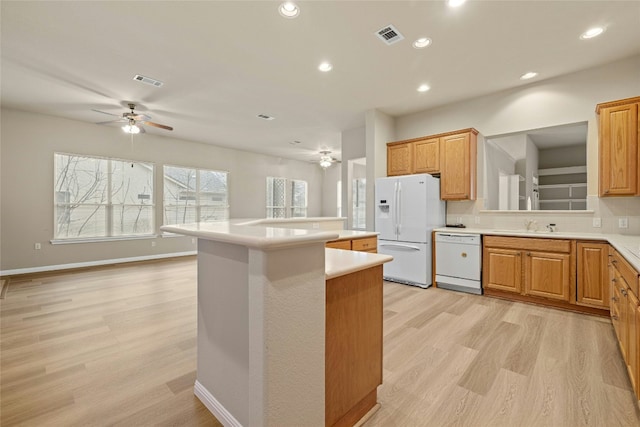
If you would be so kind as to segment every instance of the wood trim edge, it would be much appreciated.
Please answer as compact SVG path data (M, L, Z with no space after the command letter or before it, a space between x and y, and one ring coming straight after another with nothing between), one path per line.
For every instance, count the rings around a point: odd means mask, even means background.
M397 141L388 142L387 145L388 146L418 141L426 139L431 139L443 137L453 135L465 133L471 133L476 135L480 132L474 128L469 128L437 134L424 136L415 138Z
M592 308L593 307L580 306L564 302L538 297L524 295L508 292L499 291L485 288L484 290L484 295L508 300L533 304L553 308L566 310L586 314L591 314L609 318L610 314L609 310Z
M597 104L595 110L596 114L600 114L600 109L604 108L608 108L620 106L630 104L636 103L640 103L640 96L628 98Z

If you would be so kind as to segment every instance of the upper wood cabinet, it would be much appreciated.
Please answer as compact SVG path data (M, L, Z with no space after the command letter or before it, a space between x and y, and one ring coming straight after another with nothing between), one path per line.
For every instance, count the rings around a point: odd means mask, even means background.
M392 176L419 173L429 173L435 175L440 175L441 200L475 200L476 194L477 135L478 131L472 128L408 140L387 143L387 175Z
M476 196L476 171L477 149L477 131L469 131L467 132L444 136L441 139L441 159L440 163L441 171L441 200L475 200Z
M591 242L577 242L577 272L576 303L579 305L609 309L610 294L608 264L609 244L605 243Z
M414 160L413 164L414 168L414 173L424 173L435 174L440 173L440 138L430 138L428 139L419 140L414 142Z
M640 164L640 151L638 147L640 97L598 104L596 111L599 115L599 196L631 196L640 194L640 172L638 168Z
M409 174L413 174L413 144L408 142L404 143L398 143L388 144L387 149L387 175L392 176Z

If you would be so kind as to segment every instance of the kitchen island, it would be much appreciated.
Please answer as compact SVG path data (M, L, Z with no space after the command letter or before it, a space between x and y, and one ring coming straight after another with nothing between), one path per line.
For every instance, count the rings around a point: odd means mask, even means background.
M162 226L163 231L198 237L198 318L196 395L223 424L252 426L273 425L353 425L375 405L377 388L382 378L382 264L391 260L390 256L325 248L325 242L339 238L339 231L272 227L265 224L231 221L227 222Z

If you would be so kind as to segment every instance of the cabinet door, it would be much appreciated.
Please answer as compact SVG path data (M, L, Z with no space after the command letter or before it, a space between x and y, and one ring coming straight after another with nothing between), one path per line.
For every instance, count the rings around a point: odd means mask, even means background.
M387 175L389 176L404 175L413 173L412 169L413 155L412 150L414 146L410 143L403 143L401 144L387 145Z
M639 384L638 381L638 332L637 327L638 303L638 299L632 292L628 290L627 297L627 331L628 335L627 348L627 367L633 388L637 396Z
M638 104L629 104L625 105L605 108L600 109L600 157L599 168L600 196L623 195L636 195L638 191Z
M325 244L326 248L328 248L350 250L352 249L352 241L350 240L341 240L337 241L330 241Z
M570 262L571 258L569 254L550 253L542 252L525 252L525 289L527 295L543 297L556 300L569 301L570 293Z
M440 159L441 175L441 200L475 200L476 172L476 136L469 132L468 133L445 136L441 138L441 155Z
M485 288L518 293L522 292L522 260L521 252L516 250L489 248L485 248L483 256L483 285Z
M416 141L414 143L414 173L440 173L440 138L433 138L424 140Z
M609 292L610 285L608 269L608 258L609 245L605 243L593 243L577 242L577 286L576 290L577 304L582 305L608 309L610 305Z

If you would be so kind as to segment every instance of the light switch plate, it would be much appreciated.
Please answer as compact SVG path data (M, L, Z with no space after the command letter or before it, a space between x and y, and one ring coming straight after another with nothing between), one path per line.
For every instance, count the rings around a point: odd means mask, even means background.
M601 222L601 218L597 217L598 218L593 218L593 227L596 228L601 228L602 224Z
M480 218L479 216L475 216L475 224L480 224Z
M618 227L621 228L628 228L628 218L626 217L622 217L618 219Z

